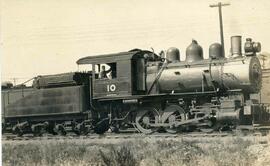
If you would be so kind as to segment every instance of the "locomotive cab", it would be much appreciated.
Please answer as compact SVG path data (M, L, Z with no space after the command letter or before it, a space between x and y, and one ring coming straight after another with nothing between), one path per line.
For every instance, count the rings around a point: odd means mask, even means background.
M117 99L134 95L141 95L146 93L146 65L147 61L155 60L159 56L149 51L144 51L136 49L128 52L124 52L113 54L102 55L94 56L90 56L79 59L77 62L78 65L86 64L90 64L92 67L92 79L93 99L104 99L108 98L113 99Z

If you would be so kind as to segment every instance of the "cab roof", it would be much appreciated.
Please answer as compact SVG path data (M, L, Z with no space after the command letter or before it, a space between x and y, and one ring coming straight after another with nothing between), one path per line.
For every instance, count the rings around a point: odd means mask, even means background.
M76 61L78 62L76 62L78 65L83 64L95 64L106 63L110 63L119 61L124 60L129 60L134 59L141 58L147 53L153 53L150 51L143 50L137 49L132 50L127 52L122 52L110 54L98 55L84 57Z

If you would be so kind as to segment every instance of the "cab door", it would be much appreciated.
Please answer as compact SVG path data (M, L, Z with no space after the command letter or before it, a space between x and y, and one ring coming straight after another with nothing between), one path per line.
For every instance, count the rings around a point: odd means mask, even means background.
M132 81L133 93L134 95L145 94L146 90L146 70L145 59L143 58L136 58L138 59L134 59L132 63L133 64L132 69Z

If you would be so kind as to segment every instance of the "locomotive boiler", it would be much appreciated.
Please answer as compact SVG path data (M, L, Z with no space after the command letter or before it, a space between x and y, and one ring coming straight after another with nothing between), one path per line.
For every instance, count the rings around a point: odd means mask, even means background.
M203 55L202 49L194 39L191 44L187 49L186 54L186 61L180 63L179 52L174 48L169 49L167 55L167 60L171 62L163 72L159 80L160 91L167 93L172 91L177 92L192 92L208 91L212 90L213 91L217 89L221 91L233 89L241 89L245 93L258 93L261 88L261 68L259 60L256 56L243 56L241 52L241 37L239 36L234 36L231 38L232 48L232 53L231 58L226 58L221 56L221 45L217 43L211 46L209 50L210 54L210 59L204 60ZM236 48L235 45L239 46L240 48Z
M213 43L209 48L209 59L203 58L203 49L195 39L186 49L186 61L180 61L180 51L173 47L168 49L165 56L156 54L152 51L136 49L119 53L85 57L78 60L77 65L89 65L89 71L45 76L39 76L34 79L32 87L8 87L2 91L2 110L4 131L11 131L19 135L29 132L40 134L46 132L63 135L71 131L77 134L86 134L90 132L103 133L109 130L113 132L136 131L148 134L155 132L170 132L168 133L199 131L230 130L247 127L251 128L270 124L269 107L259 101L258 94L261 90L262 76L261 66L257 54L260 50L260 43L253 42L249 37L245 43L244 53L242 53L241 36L231 36L231 53L228 58L223 56L221 44Z

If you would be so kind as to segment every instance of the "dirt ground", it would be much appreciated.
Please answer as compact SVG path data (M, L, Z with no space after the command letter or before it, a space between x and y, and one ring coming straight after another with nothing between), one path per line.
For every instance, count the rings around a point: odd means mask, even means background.
M270 135L266 136L250 136L246 137L242 136L214 137L197 137L159 138L147 137L143 138L115 139L76 139L54 140L18 141L2 141L3 165L47 165L94 165L98 166L101 165L140 166L151 166L162 165L166 166L173 165L184 165L219 166L236 165L245 166L249 165L262 166L270 166Z

